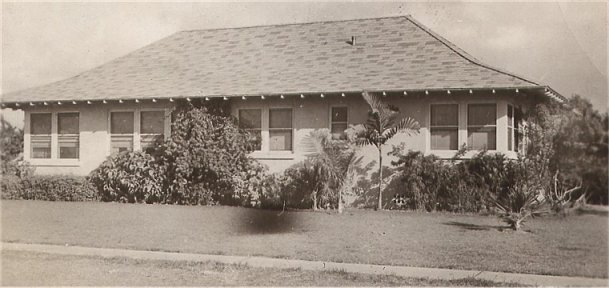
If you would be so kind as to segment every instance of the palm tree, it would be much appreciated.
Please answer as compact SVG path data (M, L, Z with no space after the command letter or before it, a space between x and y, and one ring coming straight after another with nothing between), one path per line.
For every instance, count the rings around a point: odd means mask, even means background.
M382 148L385 143L398 133L403 132L410 134L418 133L419 129L419 123L415 120L409 117L401 118L398 108L385 103L377 96L364 91L362 94L365 101L369 104L371 109L368 114L368 120L363 124L363 128L357 135L356 143L361 146L373 145L378 149L379 165L378 209L382 211L382 185L383 181L382 168Z
M355 165L357 161L355 152L346 141L332 139L332 137L328 129L319 129L311 132L308 138L307 148L312 152L309 157L305 162L304 169L307 175L308 182L313 183L311 198L313 202L313 209L317 211L318 205L318 196L334 194L337 196L337 207L340 214L343 210L342 199L342 194L343 186L350 173L352 172L351 168Z

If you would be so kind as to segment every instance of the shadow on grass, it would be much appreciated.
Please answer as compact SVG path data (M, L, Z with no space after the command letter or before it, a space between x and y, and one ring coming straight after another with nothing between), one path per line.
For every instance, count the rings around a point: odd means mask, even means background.
M580 207L576 209L575 210L576 214L579 215L590 215L603 216L605 217L609 215L609 211L608 210L596 208L597 209L584 207Z
M236 219L239 224L234 227L236 231L235 232L239 234L277 234L294 232L299 218L299 213L286 211L276 210L244 209L236 216L240 219Z
M486 231L493 230L502 231L508 229L510 229L509 226L484 225L479 225L467 223L452 221L451 222L443 223L445 225L455 226L461 228L465 230L478 231Z

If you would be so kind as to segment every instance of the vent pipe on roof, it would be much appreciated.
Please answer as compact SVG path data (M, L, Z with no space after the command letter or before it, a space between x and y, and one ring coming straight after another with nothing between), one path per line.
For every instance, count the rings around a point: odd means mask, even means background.
M354 46L356 45L356 38L357 37L353 36L351 38L351 45Z

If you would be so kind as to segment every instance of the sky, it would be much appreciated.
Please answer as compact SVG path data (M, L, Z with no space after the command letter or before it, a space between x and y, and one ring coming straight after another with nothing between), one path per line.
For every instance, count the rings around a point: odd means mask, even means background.
M607 112L607 5L602 2L508 2L400 2L380 3L350 2L316 2L235 3L227 2L201 3L112 3L68 3L48 2L42 3L2 2L2 93L34 87L76 75L181 30L221 28L381 17L388 16L409 15L483 62L549 86L565 96L577 94L589 99L598 110ZM17 126L23 126L23 112L4 109L3 116Z

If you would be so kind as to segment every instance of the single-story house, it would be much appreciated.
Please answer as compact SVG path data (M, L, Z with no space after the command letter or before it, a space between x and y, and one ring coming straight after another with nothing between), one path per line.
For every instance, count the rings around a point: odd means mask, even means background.
M71 78L34 88L2 95L1 106L24 110L25 114L24 158L32 164L40 174L87 174L113 153L123 150L140 150L151 144L154 137L170 137L170 112L177 102L221 99L229 104L231 113L261 138L261 144L252 156L269 165L272 171L279 171L303 159L307 153L304 142L311 131L325 127L339 136L350 124L363 123L367 117L368 106L362 97L362 90L377 94L399 108L403 115L416 119L421 125L420 133L403 138L411 149L450 158L464 144L474 150L486 148L515 158L519 144L515 132L517 111L548 97L563 102L563 97L550 88L505 71L485 65L409 16L394 17L223 29L182 31Z

